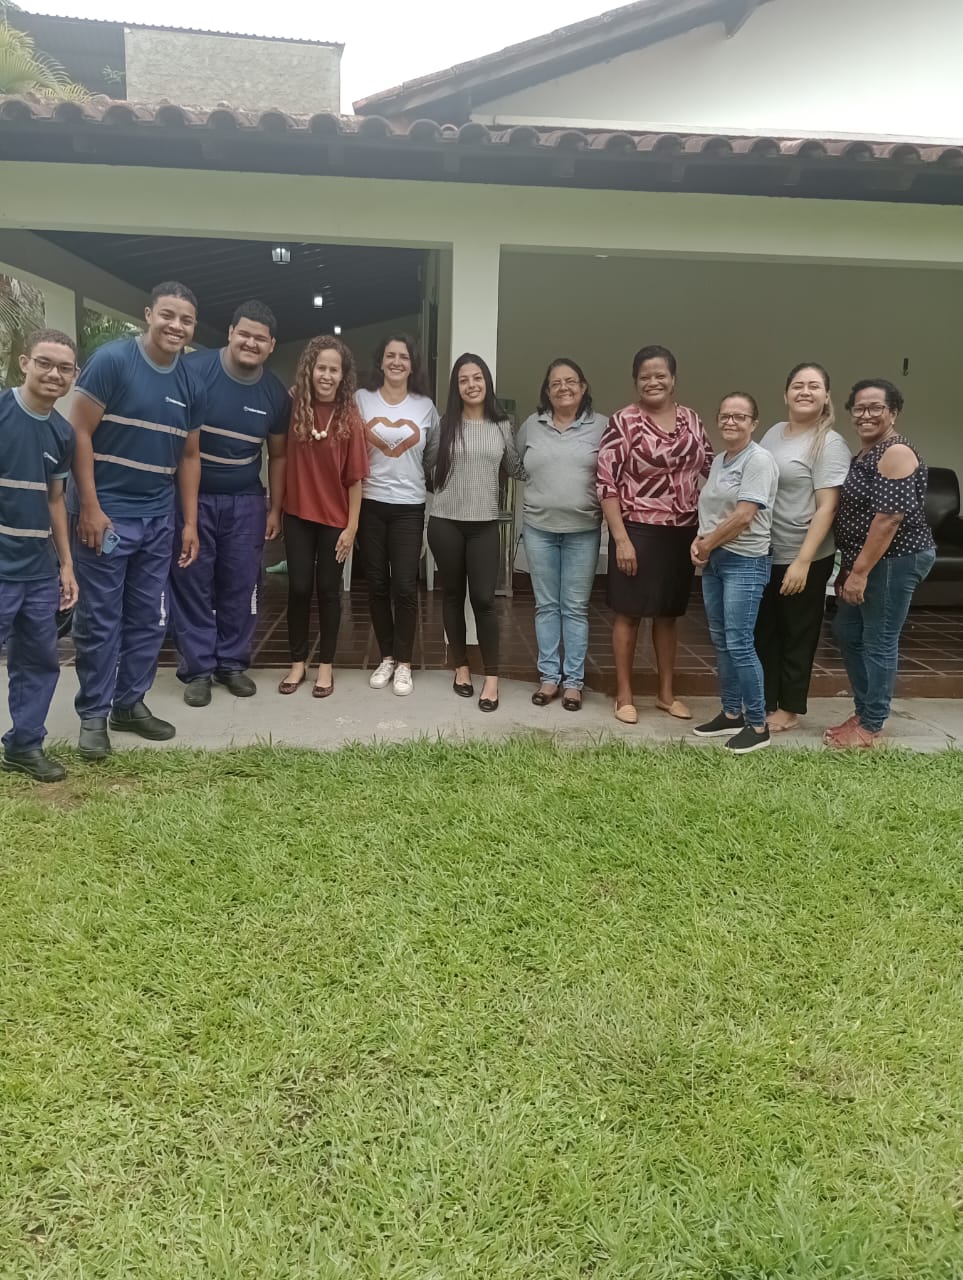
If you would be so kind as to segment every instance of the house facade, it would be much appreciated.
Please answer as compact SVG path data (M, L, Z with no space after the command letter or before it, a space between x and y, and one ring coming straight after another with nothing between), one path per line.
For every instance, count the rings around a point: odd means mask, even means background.
M963 269L963 88L946 67L962 33L963 9L948 0L919 0L912 26L928 32L924 48L903 15L865 0L643 0L519 46L369 98L348 118L320 106L298 115L267 103L247 112L228 100L208 111L181 104L0 102L0 261L52 281L64 317L80 295L123 310L140 288L78 248L77 234L201 239L229 243L323 245L334 251L407 250L420 254L416 314L443 381L452 353L477 350L496 366L499 392L527 412L548 358L568 353L588 370L600 408L613 409L630 398L630 356L641 343L659 341L677 349L681 396L708 417L733 384L755 391L769 419L779 414L784 373L799 358L820 360L832 369L838 390L866 374L890 376L906 386L908 427L932 462L959 467L954 366ZM392 315L376 270L357 283L373 301L364 344L382 327L414 316L409 302Z

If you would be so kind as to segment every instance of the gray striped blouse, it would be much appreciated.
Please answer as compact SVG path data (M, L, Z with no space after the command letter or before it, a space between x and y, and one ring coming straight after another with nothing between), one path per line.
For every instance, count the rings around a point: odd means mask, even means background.
M444 488L434 494L429 514L445 519L468 521L491 521L497 519L499 510L499 480L502 467L511 476L524 481L527 477L515 446L509 422L495 423L486 420L463 422L461 437L454 445L450 472Z

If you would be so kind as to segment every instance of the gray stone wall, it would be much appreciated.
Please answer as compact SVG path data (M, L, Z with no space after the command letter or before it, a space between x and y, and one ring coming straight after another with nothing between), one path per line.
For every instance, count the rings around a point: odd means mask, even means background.
M239 109L256 111L277 108L287 113L302 114L340 110L340 47L244 37L150 29L126 29L125 34L127 96L131 102L155 103L162 98L183 106L210 109L222 102Z

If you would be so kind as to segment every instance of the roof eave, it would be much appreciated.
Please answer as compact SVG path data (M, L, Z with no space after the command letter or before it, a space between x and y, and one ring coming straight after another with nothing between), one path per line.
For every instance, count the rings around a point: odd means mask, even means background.
M504 49L497 52L371 95L352 104L358 115L408 116L418 112L434 117L454 103L468 101L474 105L678 35L715 21L728 26L737 6L742 14L747 0L641 0ZM753 7L769 0L748 0Z

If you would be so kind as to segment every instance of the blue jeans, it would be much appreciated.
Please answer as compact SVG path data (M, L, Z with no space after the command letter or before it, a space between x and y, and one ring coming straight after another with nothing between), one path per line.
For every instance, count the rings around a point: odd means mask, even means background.
M770 556L752 557L742 556L720 547L712 551L702 576L702 592L709 632L716 652L723 710L730 717L744 715L747 723L758 729L766 724L763 670L755 649L754 632L761 599L771 573L772 561Z
M839 599L834 625L834 635L840 647L853 692L856 712L861 726L869 732L880 732L889 716L898 665L898 643L916 586L926 578L935 561L935 551L931 549L909 555L884 558L869 572L863 604L851 605Z
M599 528L579 532L553 533L524 524L523 537L536 602L535 623L540 678L545 683L580 690L584 685L584 669L589 637L588 606L598 562L601 532ZM560 659L560 645L564 647L564 659Z

